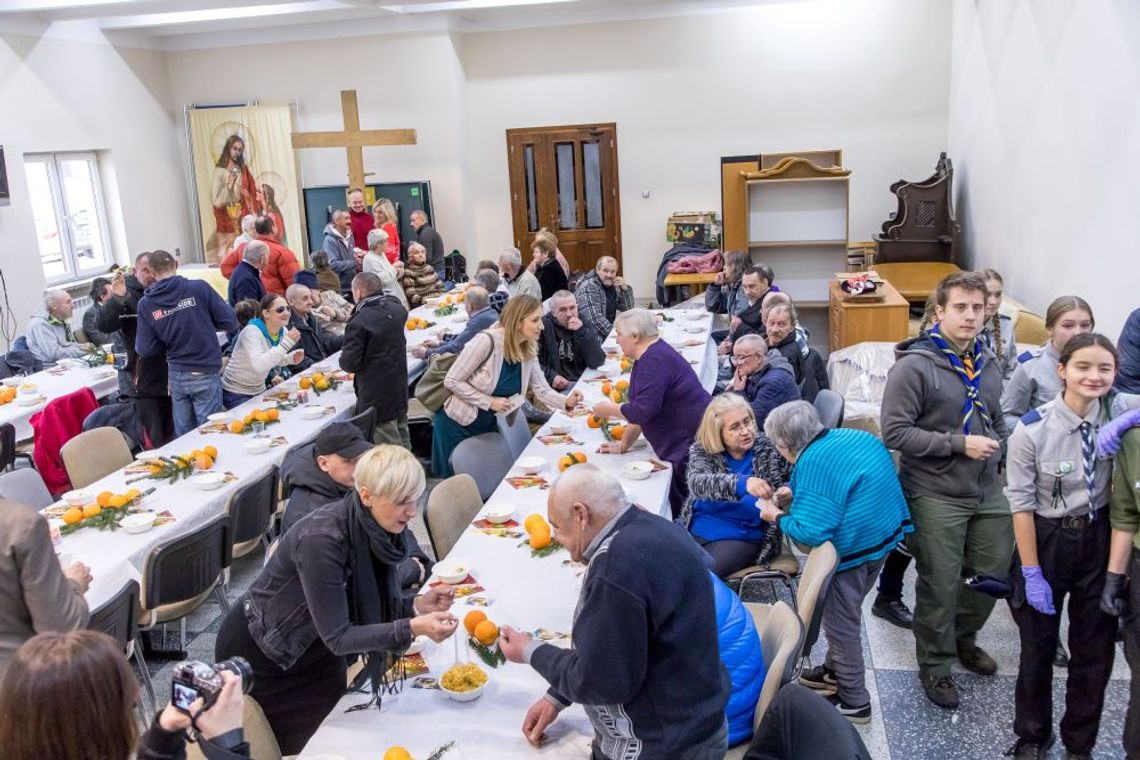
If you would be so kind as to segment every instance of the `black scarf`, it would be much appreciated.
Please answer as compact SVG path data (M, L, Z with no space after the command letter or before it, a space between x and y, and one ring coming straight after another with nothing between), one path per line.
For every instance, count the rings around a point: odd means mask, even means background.
M350 500L351 512L348 522L348 535L351 573L348 583L349 616L353 625L366 625L394 621L401 615L403 607L397 567L410 556L410 551L405 533L391 534L380 526L362 502L357 492L353 489L345 498ZM390 652L367 652L364 673L369 677L373 699L361 708L379 703L379 692L384 678L398 655Z

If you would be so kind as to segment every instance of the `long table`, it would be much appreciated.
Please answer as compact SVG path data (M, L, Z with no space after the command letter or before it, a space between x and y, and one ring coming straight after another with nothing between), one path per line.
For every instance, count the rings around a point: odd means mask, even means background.
M427 758L433 749L454 739L457 749L444 758L498 760L511 757L588 758L593 732L581 707L570 706L547 731L549 742L539 751L528 745L520 730L527 708L546 691L547 684L532 668L508 663L492 670L470 655L491 678L482 695L472 703L451 702L440 690L412 688L412 678L405 682L401 693L384 697L381 710L345 711L367 699L361 694L347 694L330 714L300 756L301 760L375 760L391 745L405 746L415 758ZM452 611L461 618L472 609L483 609L495 623L529 631L543 628L569 634L584 567L569 562L569 554L563 550L545 558L532 558L528 547L518 545L521 539L491 535L472 526L462 534L449 556L463 559L477 582L487 590L476 595L491 601L485 608L459 599ZM654 472L647 480L633 481L621 474L622 465L629 461L649 459L654 452L644 443L623 455L595 454L604 437L600 430L587 427L584 417L575 417L571 433L582 445L545 445L539 438L551 434L550 422L543 426L521 455L540 457L546 461L539 475L551 483L559 476L557 460L569 451L585 451L590 462L619 476L631 501L667 519L669 513L668 493L671 471ZM709 338L712 317L702 310L699 320L683 319L677 311L665 311L675 319L662 325L664 338L672 343L695 341L697 345L677 349L690 361L706 388L711 388L716 378L715 348ZM486 505L512 504L519 524L531 513L545 514L548 491L535 487L516 489L504 479ZM423 653L432 677L438 677L455 662L454 642L450 639L440 644L429 643ZM577 385L589 406L601 398L600 384L589 371ZM611 359L605 367L615 379L622 377ZM685 325L700 325L699 334L684 332ZM612 335L605 347L617 351ZM551 422L565 422L563 415L555 415ZM508 476L522 474L514 467Z
M17 442L32 438L34 434L29 419L48 402L54 399L86 387L91 389L98 399L114 394L118 389L117 371L110 365L96 367L80 366L70 360L65 363L18 379L22 382L35 384L36 389L33 393L18 395L16 400L0 406L0 424L10 423L14 426ZM22 403L25 398L43 400L26 406Z

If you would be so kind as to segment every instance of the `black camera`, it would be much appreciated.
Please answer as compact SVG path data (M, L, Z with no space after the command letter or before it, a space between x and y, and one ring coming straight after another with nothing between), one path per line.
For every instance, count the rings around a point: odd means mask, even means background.
M253 676L252 669L247 660L241 657L234 657L211 666L199 661L183 661L173 666L171 703L175 708L188 713L191 705L200 697L203 701L203 711L209 709L215 702L224 684L221 673L227 671L241 677L243 693L248 693L252 686Z

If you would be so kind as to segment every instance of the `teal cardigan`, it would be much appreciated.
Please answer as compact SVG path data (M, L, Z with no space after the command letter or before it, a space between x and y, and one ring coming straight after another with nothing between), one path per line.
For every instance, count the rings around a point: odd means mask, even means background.
M824 431L806 446L795 463L790 483L794 498L789 513L778 520L779 527L796 542L814 547L828 540L834 544L839 556L838 572L885 557L913 527L892 459L887 449L875 436L863 431L842 428Z

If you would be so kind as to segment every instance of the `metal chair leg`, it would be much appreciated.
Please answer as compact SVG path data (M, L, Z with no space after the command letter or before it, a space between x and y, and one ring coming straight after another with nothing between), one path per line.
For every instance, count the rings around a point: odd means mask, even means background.
M219 585L215 587L214 594L217 602L224 613L228 613L230 606L226 595L224 586Z
M145 694L149 702L149 707L152 714L157 712L157 701L152 678L147 665L142 651L142 647L137 646L135 642L131 642L131 654L140 672Z
M186 618L184 615L179 621L179 650L185 651L186 647Z

